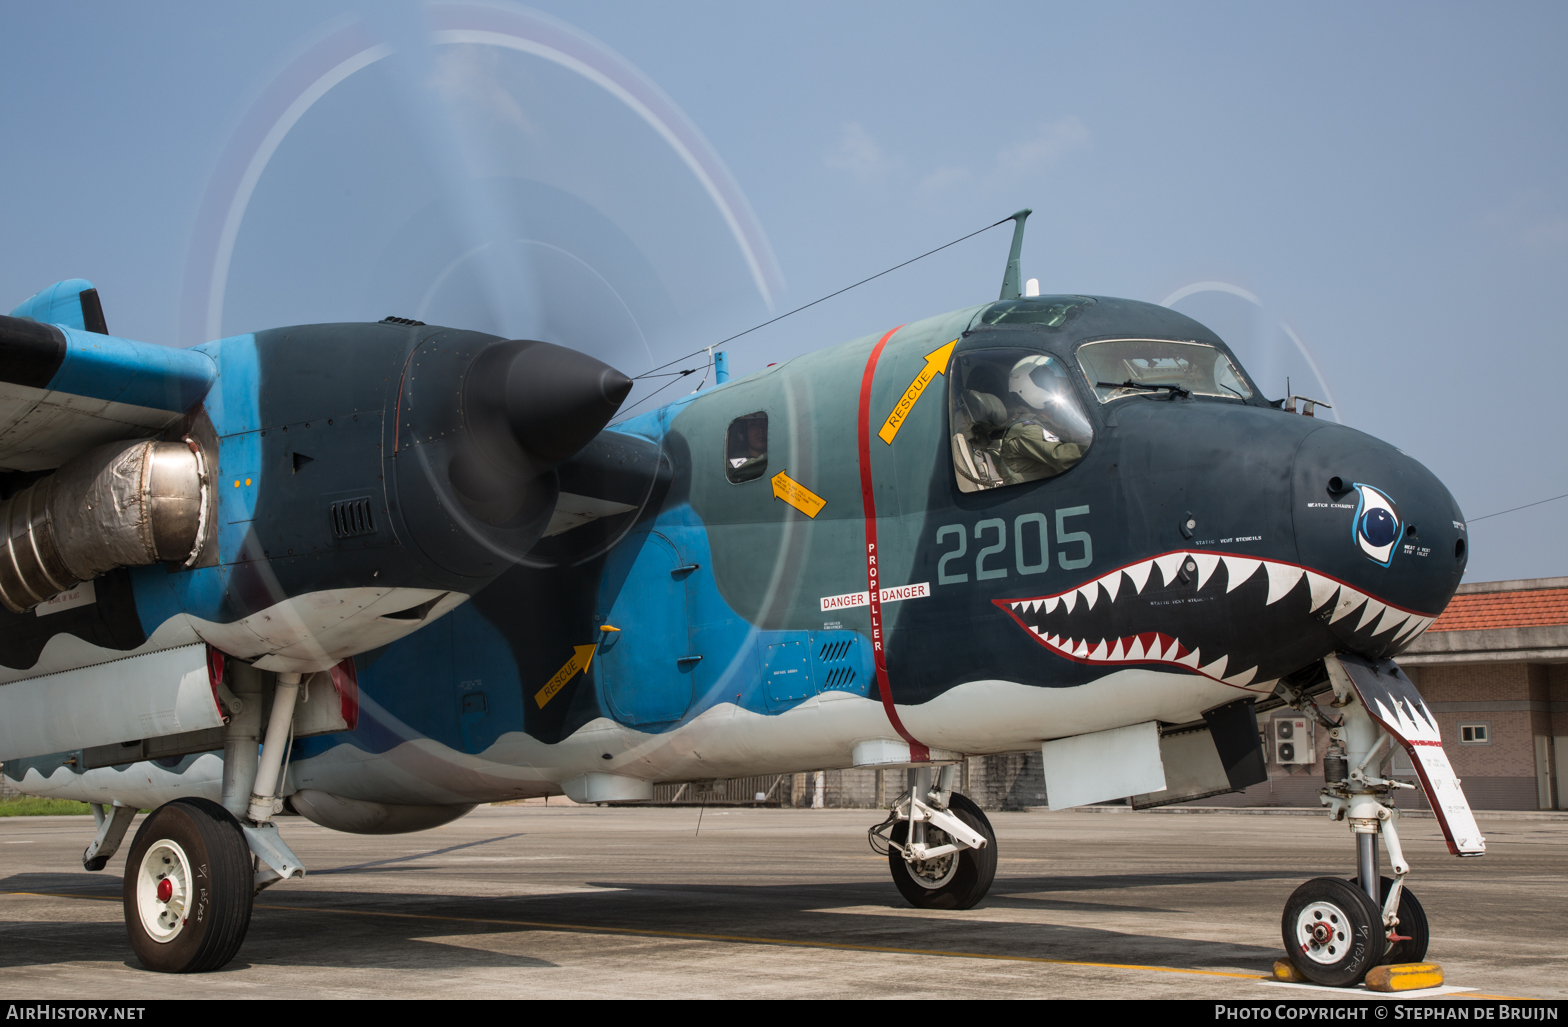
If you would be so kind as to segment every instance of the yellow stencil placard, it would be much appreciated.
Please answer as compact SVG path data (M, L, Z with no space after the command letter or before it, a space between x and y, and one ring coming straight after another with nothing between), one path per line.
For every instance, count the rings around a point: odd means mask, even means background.
M926 363L910 385L904 392L877 435L886 443L891 445L900 428L929 383L939 374L945 375L945 370L958 340L956 339L926 356Z
M577 673L586 671L597 647L597 643L574 647L574 655L558 670L535 696L536 703L541 708L549 702Z
M790 478L784 470L770 479L775 497L813 519L825 505L826 500L811 491L803 485Z

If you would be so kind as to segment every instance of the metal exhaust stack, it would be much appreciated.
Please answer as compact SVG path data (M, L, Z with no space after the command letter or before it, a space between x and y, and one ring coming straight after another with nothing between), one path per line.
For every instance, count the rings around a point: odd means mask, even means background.
M161 561L193 562L205 541L207 484L203 455L193 441L117 443L95 448L67 462L60 469L0 503L0 524L5 548L0 554L0 604L20 614L74 585L120 567L144 566Z

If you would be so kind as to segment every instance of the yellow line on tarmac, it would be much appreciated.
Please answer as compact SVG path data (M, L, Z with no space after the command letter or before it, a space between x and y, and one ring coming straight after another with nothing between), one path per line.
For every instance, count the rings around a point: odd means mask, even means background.
M1254 974L1149 965L1080 961L1018 955L883 946L751 936L744 936L536 921L316 907L256 903L255 908L286 911L326 913L533 928L563 931L577 931L809 948L981 959L1092 968L1117 969L1256 980L1273 980L1272 974ZM43 897L73 898L120 902L119 897L68 893L42 893L17 891L4 894ZM1504 996L1467 992L1452 997L1531 1001L1521 996Z
M809 948L982 959L1080 967L1135 970L1256 980L1271 980L1268 975L1132 964L1080 961L1017 955L871 945L753 936L742 936L552 922L300 906L256 903L255 908L286 911L347 914L352 915L534 928L550 930L632 935ZM119 897L66 893L43 893L15 891L4 894L43 897L73 898L120 902Z
M1143 965L1078 961L1028 956L857 944L754 936L743 936L550 922L329 908L257 904L257 908L306 912L330 913L534 928L564 931L576 931L809 948L982 959L1100 968L1139 970L1169 973L1265 980L1271 978L1267 975Z

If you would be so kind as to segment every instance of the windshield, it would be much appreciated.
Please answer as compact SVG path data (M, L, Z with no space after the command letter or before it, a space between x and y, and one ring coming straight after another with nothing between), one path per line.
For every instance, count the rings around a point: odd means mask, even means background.
M1114 340L1084 344L1077 350L1077 358L1090 386L1103 403L1133 395L1146 395L1155 392L1187 393L1244 400L1253 394L1238 368L1214 346L1199 343L1158 340Z
M980 491L1052 477L1076 465L1093 440L1093 429L1069 381L1069 372L1058 357L1033 350L1007 348L971 351L957 355L950 372L951 440L957 485L962 492Z

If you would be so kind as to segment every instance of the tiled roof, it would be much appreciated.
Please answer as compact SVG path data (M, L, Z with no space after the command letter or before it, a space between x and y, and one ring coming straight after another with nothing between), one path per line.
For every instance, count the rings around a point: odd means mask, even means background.
M1496 629L1551 625L1568 625L1568 588L1543 589L1456 595L1443 613L1428 630L1432 632Z

